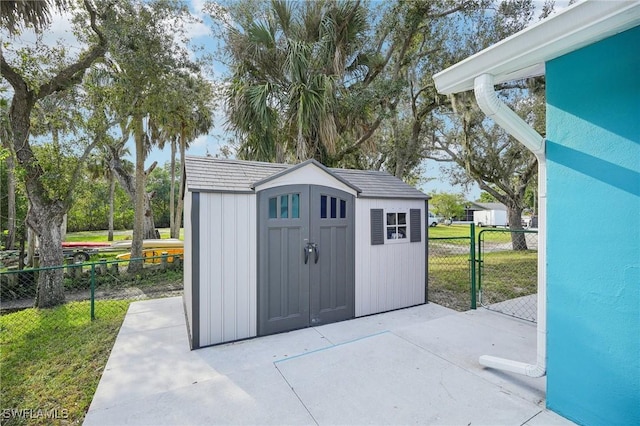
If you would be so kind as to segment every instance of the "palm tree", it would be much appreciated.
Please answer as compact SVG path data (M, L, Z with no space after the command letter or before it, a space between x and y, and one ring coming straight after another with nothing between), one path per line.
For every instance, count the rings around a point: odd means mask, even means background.
M184 169L186 150L192 141L203 135L207 134L213 125L213 119L212 110L210 105L213 95L211 84L202 77L186 74L172 77L170 88L174 89L173 96L168 97L172 100L162 124L162 130L158 129L159 137L159 148L163 148L165 143L169 140L171 147L171 166L170 215L171 228L170 233L171 238L178 238L182 220L183 200L184 185L180 185L177 206L175 200L176 170L176 154L179 143L180 155L180 180L184 175Z
M122 158L130 153L128 148L119 141L107 135L103 144L99 149L98 153L93 155L89 160L88 165L88 170L92 178L97 179L102 177L106 178L109 184L109 207L108 230L108 241L113 241L114 227L114 204L115 196L116 174L112 166L112 161L113 157ZM124 167L132 174L133 165L129 162L123 161Z
M56 9L60 11L65 10L69 2L68 0L41 0L37 1L29 0L2 0L0 3L0 24L12 33L17 32L20 26L32 26L39 31L45 28L51 22L51 12Z
M337 121L340 107L339 94L344 87L347 74L358 68L355 54L361 46L363 33L366 29L365 12L359 1L324 1L289 4L281 1L273 1L269 9L263 12L265 21L245 20L243 31L233 28L228 31L227 49L234 60L233 76L225 95L230 127L235 130L241 141L238 153L240 157L269 161L295 160L301 161L312 157L326 163L336 151L339 140Z

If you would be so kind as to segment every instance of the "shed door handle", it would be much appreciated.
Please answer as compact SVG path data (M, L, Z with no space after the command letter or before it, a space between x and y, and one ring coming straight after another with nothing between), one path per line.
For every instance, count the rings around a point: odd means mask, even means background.
M315 243L310 242L305 245L303 249L304 253L304 263L307 264L308 262L310 253L314 252L314 263L318 264L317 263L319 259L319 252L318 245Z

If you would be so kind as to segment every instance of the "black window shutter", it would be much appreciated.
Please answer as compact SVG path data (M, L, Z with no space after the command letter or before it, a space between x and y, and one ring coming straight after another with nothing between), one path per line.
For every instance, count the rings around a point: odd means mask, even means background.
M421 240L421 209L410 209L410 242L420 242Z
M383 209L370 209L371 219L371 245L379 245L384 244L384 234Z

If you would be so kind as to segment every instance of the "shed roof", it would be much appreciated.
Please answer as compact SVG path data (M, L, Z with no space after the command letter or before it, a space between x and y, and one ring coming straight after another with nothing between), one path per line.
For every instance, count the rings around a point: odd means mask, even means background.
M220 159L205 157L187 156L185 160L186 174L186 183L188 191L247 193L253 193L255 184L265 181L275 175L279 175L297 169L301 165L294 165L238 160ZM386 172L380 171L326 168L320 164L321 168L338 180L355 189L361 198L429 199L427 195Z
M485 210L502 210L506 211L508 209L507 208L504 204L496 202L487 203L471 202L470 201L470 206L474 206L480 209Z
M575 4L497 43L438 73L433 77L437 90L444 94L456 93L473 89L475 78L483 74L492 74L496 84L508 81L537 76L545 74L545 62L549 61L578 49L634 27L640 25L640 1L610 1L587 0Z

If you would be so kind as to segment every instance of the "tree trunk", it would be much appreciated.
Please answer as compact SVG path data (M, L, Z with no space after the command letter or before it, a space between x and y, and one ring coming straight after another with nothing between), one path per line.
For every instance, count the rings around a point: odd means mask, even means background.
M6 160L7 168L7 195L8 199L7 224L7 229L8 233L5 245L5 249L9 250L13 250L15 246L16 232L16 190L15 167L15 163L12 151Z
M142 239L156 238L157 238L151 203L154 194L142 191L143 197L142 208L135 211L138 212L142 211L139 218L136 212L134 216L134 241L132 241L132 247L135 240L136 224L136 220L140 221L139 225L142 232ZM120 158L114 154L110 161L110 166L114 174L134 205L138 202L137 191L139 179L135 178L128 173L122 165ZM155 167L156 162L150 167L148 171L144 171L144 160L142 160L142 177L141 181L146 183L146 177ZM138 162L136 159L136 173L137 175ZM142 240L140 240L140 247L142 247ZM144 184L141 186L144 188Z
M35 231L29 226L25 224L27 245L26 252L26 266L34 267L34 262L36 243L36 238Z
M109 192L109 207L108 230L108 241L113 241L114 227L114 209L115 187L115 178L112 171L109 175L109 183L110 187Z
M159 234L156 230L155 225L151 203L155 193L144 193L144 200L143 207L144 211L143 224L143 239L154 239L159 238Z
M13 151L17 162L23 170L24 181L30 206L27 216L27 225L35 230L40 240L40 265L45 268L63 265L63 253L61 243L61 226L63 216L69 207L68 199L51 198L41 179L45 172L36 159L29 143L31 113L36 101L58 91L64 91L81 80L84 73L97 58L104 56L107 48L106 40L96 25L96 12L93 8L91 2L84 2L90 17L91 27L98 37L99 41L81 54L76 62L71 63L62 68L49 80L34 88L30 88L24 78L12 67L7 63L0 48L0 73L11 85L14 91L9 114L9 118L12 134ZM39 273L36 302L36 307L50 307L64 302L63 281L63 268L43 270Z
M523 230L521 221L522 209L521 207L507 206L507 211L509 227L512 230L517 230L521 231ZM516 251L520 251L528 249L526 240L524 232L511 232L512 248Z
M170 238L179 238L175 231L176 214L175 207L175 179L176 181L175 170L176 142L175 138L172 138L171 143L171 154L170 165L171 169L170 186ZM179 226L178 228L178 234L179 232ZM181 142L182 145L182 139Z
M144 168L145 153L142 117L138 115L133 117L134 134L136 159L135 164L134 201L134 215L133 234L131 248L131 258L141 258L142 254L144 234L144 224L147 213L145 202L145 182L146 178ZM142 269L142 262L130 262L128 268L128 272L136 272Z
M62 239L61 234L62 214L52 214L46 211L37 211L33 207L27 217L31 227L38 223L34 228L39 240L39 254L40 266L44 267L56 265L63 265L64 260L61 248ZM44 269L39 271L35 306L39 308L51 307L64 303L65 300L63 282L63 268L58 268L54 269Z
M185 184L184 180L185 174L185 167L186 145L184 139L181 139L180 150L180 166L181 164L180 172L180 184L177 205L175 220L174 224L175 230L175 238L179 238L180 230L182 222L182 218L184 202L184 194Z
M25 184L30 205L27 215L27 226L33 229L39 238L40 248L40 266L46 268L63 265L63 255L61 243L61 226L66 207L62 201L49 199L40 179L43 172L34 155L28 142L29 128L29 119L34 100L28 93L16 90L11 107L11 120L13 135L14 150L17 160L25 170ZM36 295L36 306L40 308L55 306L64 302L63 269L43 269L38 275L38 281Z
M31 182L27 180L27 186L30 203L27 215L27 225L35 234L29 249L34 250L36 238L38 242L39 267L45 268L38 273L38 282L36 294L36 307L41 308L51 307L64 303L63 268L47 269L50 267L63 265L64 261L62 249L62 234L61 230L64 216L66 210L64 204L59 201L48 201L43 203L42 198L34 188L30 188Z

